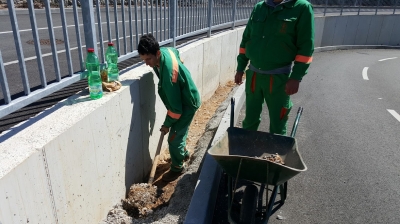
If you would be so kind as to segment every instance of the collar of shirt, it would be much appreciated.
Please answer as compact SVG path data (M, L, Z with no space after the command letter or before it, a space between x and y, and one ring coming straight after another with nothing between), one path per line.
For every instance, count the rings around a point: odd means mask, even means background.
M283 1L279 3L275 3L274 0L264 0L264 1L267 5L272 7L274 8L279 5L289 2L294 1L292 0L283 0Z

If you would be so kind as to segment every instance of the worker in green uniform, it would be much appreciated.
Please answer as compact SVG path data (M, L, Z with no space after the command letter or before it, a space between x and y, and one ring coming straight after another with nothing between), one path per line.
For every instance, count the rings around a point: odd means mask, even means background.
M167 182L175 180L185 171L184 160L189 157L189 151L185 149L189 127L196 112L201 104L200 95L188 69L183 65L183 61L180 58L179 51L174 48L164 47L160 48L158 43L152 34L148 34L142 36L138 45L138 52L140 57L147 65L152 67L159 79L158 88L158 93L167 110L167 114L164 122L160 130L164 134L169 133L168 140L170 154L172 163L169 172L163 175L162 179Z
M244 73L246 73L246 84L245 88L246 96L246 114L243 124L243 128L249 130L257 130L261 120L261 115L263 102L265 101L268 108L270 120L270 133L285 135L287 134L287 124L288 116L293 104L290 99L290 96L298 92L300 82L307 72L308 67L312 61L312 56L314 49L314 18L312 5L306 0L265 0L256 4L252 12L243 34L237 59L237 72L235 76L235 83L241 84ZM249 61L250 61L248 69L246 70Z

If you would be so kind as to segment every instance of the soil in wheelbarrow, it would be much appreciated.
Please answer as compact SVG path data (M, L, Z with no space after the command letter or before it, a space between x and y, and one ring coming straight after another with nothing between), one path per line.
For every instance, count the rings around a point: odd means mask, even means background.
M160 161L157 167L155 177L155 181L152 186L145 183L136 184L132 185L127 198L122 200L122 203L117 205L108 213L107 218L101 223L150 223L154 222L159 223L181 223L184 218L194 190L197 181L200 165L205 152L218 126L223 114L229 103L229 95L233 94L232 90L236 85L230 81L227 85L219 87L209 101L203 102L196 114L190 127L187 142L187 148L193 155L188 162L189 166L188 171L175 181L168 183L161 180L163 174L167 172L170 166L170 157L167 149L162 150L160 154Z

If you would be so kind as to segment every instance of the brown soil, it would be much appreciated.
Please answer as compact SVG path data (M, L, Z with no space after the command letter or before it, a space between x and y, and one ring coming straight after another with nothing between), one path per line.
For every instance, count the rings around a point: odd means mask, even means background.
M152 186L148 184L140 183L142 184L135 184L131 186L127 199L122 200L123 208L127 211L129 215L135 218L141 218L151 214L154 210L163 206L167 205L175 190L176 185L179 179L168 183L161 180L163 174L169 170L170 164L170 159L168 150L164 150L160 155L160 161L156 169L155 180ZM217 89L212 97L207 101L202 103L202 105L197 112L190 127L187 142L187 149L192 152L196 146L198 141L204 132L208 122L222 102L224 101L235 85L233 82L228 82L225 86L221 86ZM189 163L194 159L192 158L187 162Z

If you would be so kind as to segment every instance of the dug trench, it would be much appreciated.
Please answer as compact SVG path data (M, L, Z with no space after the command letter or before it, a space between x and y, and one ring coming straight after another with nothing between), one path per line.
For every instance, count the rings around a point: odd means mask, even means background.
M133 184L130 188L127 198L121 200L121 203L117 204L109 212L106 219L101 222L110 224L135 223L182 223L184 219L201 170L201 165L205 154L212 141L223 115L230 102L230 98L235 92L237 88L233 82L229 82L224 86L220 86L209 100L203 102L196 114L190 126L187 142L187 148L191 153L190 159L186 162L188 165L188 169L181 177L174 181L167 183L161 180L162 175L168 171L170 166L170 158L167 146L164 146L160 154L160 159L157 168L153 185L142 183Z

